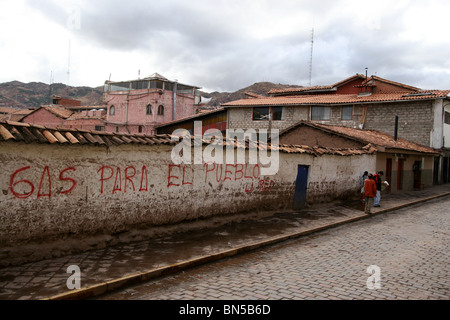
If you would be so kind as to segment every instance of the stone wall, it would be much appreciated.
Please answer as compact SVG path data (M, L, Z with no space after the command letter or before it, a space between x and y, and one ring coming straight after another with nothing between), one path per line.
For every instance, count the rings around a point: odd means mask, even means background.
M431 101L425 101L413 102L410 101L401 103L384 103L353 106L353 120L342 120L342 106L330 106L331 110L331 117L329 121L316 121L320 123L334 125L341 125L351 127L359 127L363 122L364 108L366 111L365 129L370 129L384 132L393 136L395 131L395 116L399 115L399 122L398 137L427 146L431 146L431 140L435 134L435 139L439 140L439 132L433 132L433 124L436 111ZM228 125L230 129L243 128L268 129L269 125L269 121L252 121L253 107L242 108L236 107L231 107L228 111ZM280 121L272 121L272 128L283 130L288 128L302 120L310 120L310 106L292 106L284 107L284 120ZM439 149L442 146L432 146Z
M247 108L233 107L228 109L228 129L269 129L269 121L253 121L253 108ZM283 120L277 121L272 121L271 124L272 129L279 129L280 131L286 129L302 120L307 120L309 117L309 107L304 107L289 106L284 108L283 113Z

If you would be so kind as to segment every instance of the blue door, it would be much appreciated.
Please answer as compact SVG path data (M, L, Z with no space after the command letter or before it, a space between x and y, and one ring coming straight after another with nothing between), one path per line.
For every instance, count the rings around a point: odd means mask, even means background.
M295 191L294 195L293 208L294 210L298 210L304 208L306 203L306 196L308 181L308 174L309 166L301 165L299 165L298 168L296 183Z

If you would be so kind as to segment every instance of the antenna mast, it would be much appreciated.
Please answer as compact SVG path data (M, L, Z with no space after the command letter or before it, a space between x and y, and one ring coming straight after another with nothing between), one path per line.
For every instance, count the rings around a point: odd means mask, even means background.
M71 50L71 41L69 38L69 47L68 58L68 62L67 79L67 98L69 98L69 89L70 73L70 66Z
M314 26L313 26L311 34L311 47L310 56L309 73L309 86L313 85L312 84L312 70L313 58L313 54L314 36Z

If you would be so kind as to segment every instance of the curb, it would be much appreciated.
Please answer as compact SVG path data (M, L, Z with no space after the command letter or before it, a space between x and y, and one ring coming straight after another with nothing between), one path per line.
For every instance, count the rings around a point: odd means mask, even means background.
M254 250L288 240L297 238L350 223L369 218L373 216L404 208L410 206L442 197L450 195L450 191L442 194L432 196L413 201L390 208L380 210L369 215L364 214L351 218L335 222L327 225L285 235L270 238L263 241L248 244L223 251L217 253L199 257L167 266L131 275L84 288L63 293L43 299L41 300L79 300L101 295L114 290L127 286L151 280L160 277L176 273L186 269L212 262Z

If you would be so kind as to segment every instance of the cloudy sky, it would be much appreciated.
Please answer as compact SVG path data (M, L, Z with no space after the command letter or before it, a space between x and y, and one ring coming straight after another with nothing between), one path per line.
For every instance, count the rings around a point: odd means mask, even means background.
M427 89L450 89L450 24L448 20L450 0L409 1L305 0L93 0L0 0L0 83L15 80L26 82L65 83L74 86L99 86L110 78L114 81L137 79L157 72L172 80L177 79L182 83L200 86L206 91L234 91L257 82L266 81L307 86L331 84L358 73L364 74L367 67L368 73ZM312 30L314 26L314 39L311 80L309 74Z

